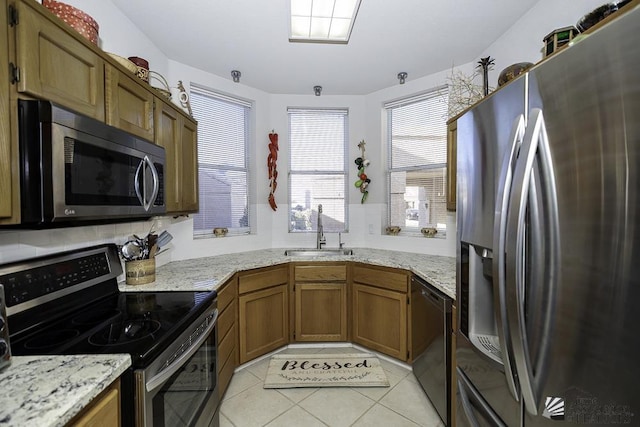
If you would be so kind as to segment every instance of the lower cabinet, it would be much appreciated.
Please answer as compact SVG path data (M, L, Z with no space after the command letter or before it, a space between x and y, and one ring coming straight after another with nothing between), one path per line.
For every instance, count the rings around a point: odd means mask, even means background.
M239 313L239 360L241 364L288 344L289 340L289 313L288 266L262 269L256 272L246 272L239 275L238 289Z
M295 296L294 307L295 318L294 329L294 340L300 342L344 341L348 340L347 313L347 265L341 265L295 265L294 270L294 292Z
M116 427L121 425L120 396L120 380L118 379L97 397L78 415L68 423L68 426L79 427Z
M237 288L237 277L235 277L219 288L217 301L219 310L217 343L218 359L217 370L218 368L218 387L220 399L224 395L235 369L238 365L238 348L237 343L238 339L237 320L238 307Z
M353 271L352 302L352 341L356 343L404 361L409 360L408 347L408 293L409 274L390 271L386 269L360 266L354 266Z

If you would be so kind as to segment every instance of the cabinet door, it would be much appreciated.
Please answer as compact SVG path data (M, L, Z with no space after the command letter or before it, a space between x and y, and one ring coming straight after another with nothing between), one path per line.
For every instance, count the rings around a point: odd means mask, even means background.
M154 96L150 89L145 88L136 80L110 65L105 65L106 77L106 105L107 123L149 141L154 141L154 121L153 112Z
M11 134L10 108L9 93L9 70L8 66L0 66L0 91L3 95L0 98L0 127L0 218L7 218L12 216L13 197L12 166L11 147L12 143ZM9 64L7 26L3 26L4 37L0 37L0 63L5 64ZM7 22L7 6L5 1L0 1L0 22Z
M457 198L456 194L457 188L457 181L456 177L457 169L457 121L453 121L448 124L447 141L447 192L446 207L448 211L456 211L456 202Z
M183 117L183 121L181 129L182 155L182 208L183 212L197 212L199 209L198 190L198 167L197 144L197 124L189 119Z
M104 83L104 62L92 49L51 21L44 14L45 10L35 2L17 1L19 21L16 27L16 52L20 75L18 90L40 98L47 99L104 122L105 116Z
M347 312L346 283L297 283L295 287L295 341L347 341Z
M357 343L401 360L407 360L407 294L356 283L353 283L353 308L352 333L353 341Z
M180 148L181 128L180 117L177 111L163 102L156 102L155 119L156 128L155 133L156 138L155 143L161 146L165 149L165 169L164 173L165 191L164 195L167 213L173 213L181 211L182 207L182 200L181 191L182 181L181 177L182 151Z
M289 331L288 325L289 319L288 313L289 305L287 283L269 288L239 296L239 328L240 364L244 363L287 344Z
M88 407L75 419L68 424L74 427L87 427L91 426L112 427L117 427L121 425L120 421L121 417L120 410L120 380L118 379L113 385L90 403Z

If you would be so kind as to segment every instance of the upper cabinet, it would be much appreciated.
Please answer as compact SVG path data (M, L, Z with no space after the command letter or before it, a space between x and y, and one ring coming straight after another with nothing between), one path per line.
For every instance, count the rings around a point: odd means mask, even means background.
M105 99L106 107L106 120L107 124L117 127L135 135L150 141L154 141L154 96L150 89L143 86L137 81L110 65L106 65L105 70L106 77L105 81L106 93Z
M43 99L49 100L101 121L105 120L104 74L104 60L90 48L53 21L44 16L46 10L36 2L18 1L10 4L11 13L16 19L10 18L10 26L15 27L16 52L15 77L18 91Z
M0 20L6 23L0 42L0 68L0 225L12 225L20 223L21 209L19 173L18 122L17 100L22 99L39 99L49 101L68 109L103 122L164 147L166 151L166 194L168 215L198 212L197 143L197 123L179 108L159 95L149 84L135 77L106 53L85 39L47 9L34 0L0 0Z
M183 213L196 212L198 208L197 153L197 126L196 122L177 111L171 105L156 97L155 110L155 143L165 148L166 159L165 182L165 201L168 213Z

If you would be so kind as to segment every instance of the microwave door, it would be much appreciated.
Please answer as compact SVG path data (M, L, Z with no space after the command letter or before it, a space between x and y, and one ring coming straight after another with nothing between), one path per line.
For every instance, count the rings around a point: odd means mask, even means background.
M86 220L132 216L137 214L143 216L146 212L135 191L136 172L145 156L142 152L133 148L95 137L54 123L51 125L54 136L52 140L53 148L52 170L53 180L53 221Z

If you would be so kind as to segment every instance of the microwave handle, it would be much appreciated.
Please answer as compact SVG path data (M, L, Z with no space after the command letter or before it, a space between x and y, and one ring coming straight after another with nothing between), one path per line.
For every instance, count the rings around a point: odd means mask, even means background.
M145 211L147 211L151 208L157 197L159 190L160 182L157 170L151 160L146 155L140 162L136 171L134 185L136 194ZM146 192L145 177L144 172L148 166L152 174L153 182L153 188L152 193L148 198ZM141 191L140 178L141 173L143 182Z
M156 168L152 161L145 155L144 161L148 166L152 174L153 182L153 188L151 196L145 200L144 208L147 212L153 205L158 195L159 190L160 182L159 176Z

